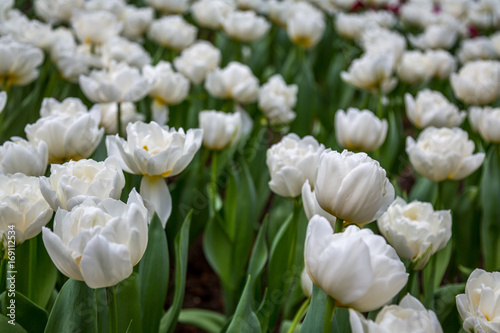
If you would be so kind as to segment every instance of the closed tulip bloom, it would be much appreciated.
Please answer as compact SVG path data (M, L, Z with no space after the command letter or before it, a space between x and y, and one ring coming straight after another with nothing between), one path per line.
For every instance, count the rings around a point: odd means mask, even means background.
M146 0L146 3L152 7L164 13L168 13L181 14L185 12L189 7L189 0Z
M43 99L40 111L40 117L59 116L74 116L86 114L88 111L87 107L82 102L79 98L69 97L60 102L54 98L49 97Z
M259 108L266 116L266 117L272 125L284 125L288 124L294 120L296 116L292 109L296 106L298 87L294 84L288 86L280 74L275 74L270 78L266 84L262 85L259 91L259 97L258 104Z
M2 112L5 107L7 101L7 97L8 97L6 92L5 91L1 91L0 94L0 113Z
M500 272L487 272L481 269L475 269L468 278L465 289L465 294L460 294L456 296L456 302L459 313L463 320L463 329L469 332L484 332L489 333L500 332Z
M70 212L60 208L55 214L53 230L42 228L43 241L49 255L56 267L66 276L75 280L84 281L91 288L102 288L115 285L132 274L133 268L140 260L145 252L148 240L148 231L149 215L140 195L133 189L126 203L110 198L99 201L88 199Z
M451 74L451 73L455 71L457 66L455 58L449 52L442 50L428 50L426 53L432 58L436 65L436 69L434 73L434 77L443 80L448 80Z
M418 173L432 181L439 182L447 179L456 180L460 180L466 177L480 167L483 162L485 155L484 153L473 154L475 145L470 139L469 141L467 132L459 128L439 128L429 127L421 132L416 142L412 137L407 137L406 146L406 151L413 167Z
M420 49L449 49L456 43L458 36L458 32L453 26L444 24L432 24L425 28L423 34L416 36L410 35L409 38L410 42L416 47Z
M344 306L363 312L375 310L387 303L406 285L408 278L404 265L398 257L395 250L387 244L382 236L376 235L369 229L360 229L356 226L349 226L344 232L334 234L332 226L325 218L316 215L309 221L304 248L305 266L312 281L328 295Z
M469 121L474 130L479 132L481 136L485 141L495 143L500 143L500 108L495 108L487 107L481 108L477 107L473 107L469 109Z
M375 220L386 211L389 206L394 200L394 188L387 178L385 170L381 167L378 161L371 159L366 153L353 153L345 150L341 153L335 151L327 150L319 157L314 183L316 198L322 209L334 216L350 223L365 224Z
M228 13L222 21L222 25L225 32L232 38L244 42L252 42L262 38L270 30L270 25L265 18L257 15L252 11L233 11Z
M500 93L500 62L494 61L472 61L463 66L458 73L451 74L450 80L455 96L460 100L469 105L485 105L491 103L497 99Z
M431 310L427 310L417 298L407 294L398 305L389 305L384 307L377 315L374 321L367 319L360 313L352 309L349 310L350 322L352 333L368 333L391 332L408 332L431 333L442 333L443 331L440 323L435 313Z
M300 46L307 48L312 48L321 40L326 26L323 13L307 2L297 2L290 6L286 22L286 27L287 33L292 42Z
M232 114L211 110L209 111L201 111L199 114L199 125L202 130L203 128L203 144L206 148L216 150L221 150L229 148L239 141L242 133L242 118L240 113L232 113Z
M141 40L144 34L145 34L153 20L154 14L154 9L149 7L139 8L132 5L127 5L123 10L120 17L122 21L123 25L123 35L127 38L131 40Z
M151 82L142 76L140 72L137 68L131 67L124 63L119 63L111 62L109 69L103 70L95 70L91 72L89 76L81 75L79 79L80 87L86 96L92 101L96 103L123 102L135 102L141 99L147 95L151 88Z
M256 100L259 92L259 81L253 74L249 67L238 62L231 62L223 69L216 69L214 72L208 73L205 83L205 87L212 96L224 99L232 99L239 103L249 103Z
M416 84L425 83L429 81L434 75L436 70L436 64L433 59L429 54L418 51L406 51L403 55L401 60L397 67L397 73L400 80L406 83L411 84Z
M318 202L317 202L315 193L308 180L306 180L302 188L302 201L305 213L308 220L312 219L313 215L319 215L327 219L334 229L336 221L336 217L328 213L320 207Z
M370 152L379 148L385 140L387 134L388 126L387 120L379 118L369 110L361 110L354 108L349 108L346 113L344 110L338 110L335 114L335 132L338 143L344 148L351 150Z
M39 176L44 175L47 167L48 159L48 149L47 145L44 141L40 141L36 147L24 139L17 137L12 137L10 141L6 141L0 147L0 173L7 174L23 173L28 176Z
M417 201L407 204L402 198L398 197L391 205L386 212L377 221L380 232L395 249L399 256L410 260L414 265L414 269L419 270L424 268L432 255L444 248L451 237L451 232L452 220L450 211L435 211L430 203Z
M10 226L14 226L16 244L20 244L27 240L36 236L40 233L42 229L51 219L53 211L43 197L40 191L38 177L31 177L18 173L13 175L4 175L0 174L0 237L4 242L4 246L6 246L6 239L9 234Z
M156 66L146 65L143 69L144 77L153 83L151 89L149 92L149 96L153 98L158 104L175 105L181 103L186 98L189 93L190 84L188 79L183 74L174 72L170 63L161 60Z
M152 60L148 52L138 43L129 41L128 39L116 36L107 40L102 46L101 51L104 62L108 64L112 61L120 62L124 62L131 66L139 68L139 69L146 65L151 63Z
M417 128L422 129L431 126L440 128L441 127L457 127L461 124L467 115L465 111L459 111L458 107L448 101L442 93L438 91L433 91L426 89L421 91L417 94L416 99L409 93L404 94L405 99L406 113L409 119Z
M70 160L77 160L90 157L97 147L104 133L104 129L99 129L100 115L99 111L92 111L83 114L60 116L51 116L39 118L35 124L30 124L25 127L25 131L28 139L33 145L37 146L41 140L46 142L48 148L49 163L59 163Z
M231 12L235 9L235 5L233 1L229 0L202 0L192 3L191 10L193 17L200 27L213 29L217 29L222 27L222 23L225 17Z
M43 62L44 56L43 52L39 49L28 44L21 43L8 36L0 37L0 88L7 90L11 85L26 85L38 78L39 72L37 68Z
M271 177L269 184L270 189L275 193L281 196L293 198L301 195L303 183L307 180L314 186L314 175L319 157L325 148L323 144L319 144L312 136L307 136L302 139L292 132L282 138L280 142L270 147L267 151L267 157L266 161Z
M460 50L459 48L457 55L459 59L462 64L472 61L477 60L490 60L497 59L499 55L491 39L487 37L477 37L475 38L465 40L461 42Z
M78 161L72 161L62 164L52 164L50 177L40 177L40 188L43 195L54 211L60 208L67 210L71 210L89 197L100 199L110 198L118 200L125 185L125 180L123 172L116 158L112 157L108 157L104 162L98 162L91 159L86 159Z
M198 84L205 80L206 74L213 71L220 65L221 59L221 54L220 50L207 41L198 41L182 51L181 55L174 59L174 64L176 69L190 80L193 84Z
M153 205L164 227L171 212L172 206L170 192L163 178L177 175L187 167L202 144L203 130L199 129L189 129L186 133L182 128L178 130L165 126L161 126L155 122L147 123L139 122L127 124L127 140L117 136L107 136L106 145L109 156L116 156L123 170L129 173L143 175L141 183L141 195Z
M81 43L90 44L95 44L99 45L105 42L112 37L119 35L123 27L122 23L118 21L117 17L113 14L107 11L100 10L98 11L78 12L71 18L71 25L75 32L77 37Z
M166 16L152 22L148 34L153 41L165 47L180 51L192 44L196 38L198 29L194 26L185 21L183 17L178 15L169 15L171 16Z

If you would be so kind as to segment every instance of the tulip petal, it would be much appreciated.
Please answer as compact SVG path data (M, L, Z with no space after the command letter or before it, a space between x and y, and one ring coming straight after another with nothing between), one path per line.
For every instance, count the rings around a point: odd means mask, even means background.
M143 199L149 201L154 208L157 215L162 223L163 228L165 228L168 219L171 213L172 207L172 202L170 193L167 185L164 178L160 177L153 177L143 176L140 187L140 192Z
M60 238L48 228L44 227L42 229L42 236L45 247L55 266L65 275L71 278L76 280L83 281L84 279L77 264L67 249L63 244Z

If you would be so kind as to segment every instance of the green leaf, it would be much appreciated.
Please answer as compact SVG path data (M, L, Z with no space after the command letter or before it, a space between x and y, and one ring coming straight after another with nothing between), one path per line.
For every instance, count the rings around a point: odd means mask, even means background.
M267 261L268 255L268 250L265 237L267 230L268 220L267 216L260 227L253 249L250 259L248 267L248 273L252 278L253 281L259 276L263 269Z
M169 255L166 234L158 218L155 214L149 226L148 237L148 244L144 255L139 264L139 283L142 327L144 332L157 332L162 315L168 288L169 272Z
M441 250L434 254L433 256L436 256L436 267L433 273L433 268L431 264L433 259L428 263L424 270L424 275L425 285L430 280L431 274L435 274L434 281L434 289L436 289L440 286L447 268L450 261L452 249L452 240L450 240L446 246Z
M6 317L5 315L1 314L0 317L0 332L19 333L27 333L27 329L26 331L21 325L16 322L12 322L15 324L9 324L9 320L12 323L11 319Z
M383 145L380 149L381 157L381 166L388 171L393 169L393 167L400 153L404 141L402 140L403 132L402 123L396 114L396 112L389 112L388 117L388 130L387 137Z
M213 268L217 275L221 280L222 284L227 286L231 284L231 276L230 254L232 250L232 242L222 226L224 223L217 214L214 218L208 221L203 238L203 247L204 253L211 267Z
M425 202L434 202L437 195L437 183L433 182L429 180L424 177L419 177L412 189L410 195L410 201L417 200Z
M47 322L47 314L44 310L20 293L18 292L9 292L5 291L0 296L0 307L2 314L10 317L9 320L14 319L9 316L10 310L8 307L14 308L15 313L15 322L17 323L31 333L43 333L45 327Z
M134 272L132 275L115 286L116 301L117 307L118 332L125 332L138 333L142 332L141 317L141 303L139 294L139 283L138 274ZM152 331L144 331L148 333ZM154 285L160 284L159 282Z
M248 276L247 281L234 315L228 328L227 333L253 332L257 333L261 333L261 328L260 323L257 317L252 308L251 285L251 276Z
M346 308L336 308L334 314L332 328L333 328L335 333L351 333L351 329L349 315L349 310Z
M213 311L202 309L185 309L180 312L178 320L181 323L194 326L199 328L209 333L219 333L222 329L226 322L226 317L219 313Z
M187 267L187 261L189 245L189 232L192 213L192 209L186 217L179 233L176 237L174 242L175 248L175 288L173 301L168 311L163 316L161 320L159 332L165 333L166 332L173 332L177 322L179 314L181 309L185 291L185 286Z
M301 332L307 333L312 332L323 332L325 306L327 301L327 295L317 286L313 283L313 291L311 301L311 303L301 327Z
M464 293L465 287L465 283L458 284L452 284L446 285L436 290L434 296L435 308L435 312L440 322L443 323L450 314L456 312L456 296L459 294Z

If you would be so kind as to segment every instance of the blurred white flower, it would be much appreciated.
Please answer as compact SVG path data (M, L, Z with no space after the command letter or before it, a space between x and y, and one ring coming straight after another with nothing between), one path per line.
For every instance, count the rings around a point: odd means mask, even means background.
M7 100L8 97L6 92L4 91L0 91L0 113L2 112L5 107Z
M40 141L36 147L24 139L17 137L12 137L10 141L4 142L0 147L0 173L7 174L23 173L28 176L40 176L45 174L48 162L48 149L47 145L44 141Z
M306 180L303 185L301 193L302 195L302 201L305 213L308 220L312 219L313 215L319 215L327 219L333 228L335 227L336 217L327 212L320 207L317 201L315 193L308 180Z
M313 282L312 281L308 273L307 272L306 268L304 268L301 274L301 287L303 292L305 296L309 298L312 297Z
M422 52L418 51L408 51L403 54L400 62L397 67L397 73L400 80L406 83L411 84L416 84L425 83L429 81L434 75L436 70L436 64L431 56L427 53Z
M201 83L205 78L208 73L213 71L220 65L221 59L221 54L220 50L207 41L200 40L183 50L180 55L174 59L174 64L176 69L187 77L192 83L197 84Z
M297 2L289 7L286 23L286 28L289 38L296 44L306 48L312 48L321 40L326 26L324 17L322 12L307 2Z
M106 145L109 156L116 156L123 170L129 173L143 175L140 190L142 196L152 204L164 228L172 209L171 195L164 178L177 175L187 167L202 144L203 130L199 129L189 129L186 134L182 128L176 130L167 126L161 126L154 122L147 124L139 121L127 125L127 140L118 136L107 136Z
M38 77L39 73L37 68L43 61L44 57L43 52L39 49L30 45L18 42L9 36L0 37L0 89L7 89L12 85L26 85L32 82Z
M206 148L216 150L221 150L229 148L238 142L242 133L242 118L240 113L227 113L211 110L207 111L201 111L199 114L199 126L203 131L203 144Z
M239 9L247 11L253 11L259 13L265 13L267 10L267 0L233 0L236 4Z
M53 211L43 197L40 191L38 177L31 177L18 173L13 175L6 175L0 174L0 237L6 247L7 243L8 230L10 226L14 226L16 244L20 244L27 240L36 236L41 232L42 228L50 221Z
M442 333L443 330L435 313L431 310L426 309L417 298L407 294L398 305L387 305L378 313L374 321L367 319L361 314L353 309L349 309L350 323L352 333L366 333L389 332L408 332L431 333Z
M432 60L435 64L436 68L434 75L437 78L443 80L448 80L452 72L456 71L456 61L454 57L448 52L443 50L427 50L426 53Z
M122 23L118 21L117 17L108 11L93 11L89 12L76 12L71 19L71 25L81 43L90 44L95 44L99 45L105 42L112 37L118 35L121 31L123 27Z
M40 117L59 116L67 116L69 115L74 116L79 115L86 114L88 110L86 106L82 102L79 98L69 97L60 102L54 98L49 97L43 99L40 111Z
M104 129L99 129L100 113L96 111L91 111L87 113L72 115L58 115L39 118L36 123L26 125L25 130L28 140L37 147L40 141L45 141L48 147L49 163L59 163L65 160L77 160L90 157L97 147L104 133Z
M60 23L68 23L73 15L75 11L82 8L85 0L37 0L33 2L36 15L41 18L45 21L49 23L54 25Z
M414 27L424 28L433 23L435 14L434 13L434 3L431 1L408 1L400 6L400 14L401 20L405 25L416 26Z
M235 6L234 1L230 0L201 0L192 4L191 9L192 14L195 20L201 27L213 29L217 29L222 27L222 23L225 17L231 12L235 10Z
M362 225L375 220L386 211L389 206L394 200L395 191L393 186L386 177L386 172L380 165L378 161L374 160L364 153L353 153L345 150L341 153L328 149L321 154L317 167L313 185L317 201L323 210L347 222Z
M119 17L123 25L123 35L127 38L131 40L140 40L144 34L145 34L154 18L154 12L153 8L147 7L138 8L132 5L126 5Z
M429 127L421 132L416 142L413 138L407 136L406 147L406 151L409 157L411 164L418 173L432 181L439 182L447 179L460 180L466 177L480 167L486 154L480 153L473 154L475 145L470 139L469 141L467 132L459 128L441 128Z
M118 17L124 9L126 4L126 0L104 0L106 1L98 0L86 0L84 4L84 10L89 12L104 11L111 13Z
M1 2L0 3L0 22L8 18L9 14L14 6L14 0L6 0Z
M474 130L479 132L482 138L486 141L494 143L500 143L500 108L496 108L486 107L482 108L478 107L471 107L469 110L469 121L471 126Z
M370 152L379 148L385 140L387 134L388 126L387 120L379 118L369 110L360 110L356 108L349 108L346 113L344 110L338 110L335 114L335 130L336 138L341 147L350 150Z
M498 27L500 26L500 3L495 0L479 0L477 1L470 2L469 7L467 13L466 23L480 29L486 29Z
M389 53L393 53L394 57L397 62L401 57L401 56L406 49L406 42L405 38L401 35L399 33L375 26L375 27L366 30L361 34L360 38L360 42L362 46L366 53L372 54Z
M89 76L81 75L79 79L80 87L86 96L92 101L97 103L120 102L135 102L146 96L150 92L152 82L142 76L140 72L137 68L131 67L124 63L119 63L111 62L109 68L104 70L92 70Z
M70 212L63 209L57 211L54 220L53 232L47 228L42 229L44 245L55 266L65 275L75 280L84 281L91 288L100 288L112 286L127 278L133 271L133 266L139 262L145 252L148 240L148 227L149 217L141 196L133 189L129 196L127 203L112 199L105 199L97 203L89 198Z
M207 74L205 82L205 87L212 96L224 99L232 99L240 103L249 103L254 101L257 99L259 91L259 81L253 74L250 68L247 66L238 62L231 62L223 69L217 69L213 72Z
M118 130L117 117L118 107L118 103L101 103L93 106L91 110L95 109L99 110L101 116L101 120L100 124L105 130L105 134L117 134ZM130 102L125 102L120 104L121 112L121 124L122 132L124 132L119 134L124 137L126 136L125 127L130 123L138 121L144 121L145 117L142 113L138 113L134 103Z
M381 27L391 29L397 21L396 17L391 13L387 11L367 11L359 14L355 13L346 14L341 12L336 15L335 20L335 27L340 36L349 39L358 40L364 32Z
M314 187L314 176L319 157L325 148L323 144L319 144L318 141L311 136L306 136L302 139L292 132L282 138L280 142L270 147L267 151L267 156L266 161L271 178L269 185L270 189L275 193L281 196L293 198L301 195L303 184L307 179Z
M261 87L259 91L258 106L272 125L285 125L290 123L295 119L296 115L292 109L296 106L298 88L296 84L289 85L287 86L283 78L280 74L275 74Z
M267 8L268 12L267 14L270 21L277 25L281 27L286 27L286 23L287 17L291 7L293 6L294 2L293 0L269 0L267 3Z
M413 269L419 270L424 268L433 254L444 248L451 237L452 218L449 210L434 211L433 206L426 202L414 201L407 204L402 198L398 197L389 207L386 213L379 217L377 222L380 232L395 249L399 256L410 260L414 265Z
M406 93L404 97L406 109L406 113L409 119L417 128L422 129L431 126L440 128L441 127L459 127L467 115L465 111L459 111L458 107L448 101L442 93L438 91L432 91L428 89L425 89L417 93L416 100L411 94Z
M154 41L165 47L180 51L192 44L196 38L198 29L184 20L183 16L173 15L165 16L152 22L148 33L149 37Z
M148 94L160 104L175 105L181 103L186 98L189 93L190 84L188 79L183 74L174 72L170 63L161 60L156 66L146 65L143 69L143 73L145 78L152 82L152 87Z
M120 62L124 62L131 66L139 68L151 63L151 58L148 52L138 43L132 42L125 38L116 36L109 39L102 45L101 52L105 63L109 64L113 61Z
M465 290L465 294L460 294L456 296L456 302L459 313L463 320L463 329L469 332L485 332L490 333L499 332L500 320L500 272L487 272L481 269L475 269L468 278Z
M231 11L226 15L222 21L222 26L224 30L230 37L243 42L252 42L262 38L266 35L270 28L270 25L265 18L257 15L252 11Z
M450 82L456 97L465 103L471 105L483 105L491 103L497 99L500 94L500 62L496 61L473 61L467 63L460 69L458 73L452 73L450 77Z
M20 42L28 44L46 50L50 50L55 38L51 26L48 24L43 23L37 20L30 20L27 16L17 11L11 11L8 19L0 23L0 35L8 35ZM18 27L24 27L21 29Z
M334 234L333 228L325 218L316 215L309 221L304 250L305 266L312 281L326 293L344 306L363 312L375 310L387 303L404 287L408 279L404 264L400 260L394 249L387 244L382 236L376 235L369 229L360 229L356 226L349 226L344 232Z
M161 12L164 13L183 14L189 7L189 0L145 0L146 4L147 4Z
M460 48L457 53L457 55L461 63L464 64L471 61L478 60L490 60L497 59L499 56L497 51L493 43L490 38L486 37L476 37L476 38L464 40L461 43Z
M84 159L77 161L72 161L62 164L51 164L51 170L50 177L40 177L40 188L44 197L54 211L59 208L71 210L89 197L93 198L102 199L108 198L119 199L122 191L125 185L125 180L123 172L116 158L112 157L108 157L105 161L99 162L89 159Z
M454 45L457 40L458 36L458 32L453 26L442 24L433 24L426 27L423 33L417 36L410 35L409 39L412 44L420 49L450 49Z

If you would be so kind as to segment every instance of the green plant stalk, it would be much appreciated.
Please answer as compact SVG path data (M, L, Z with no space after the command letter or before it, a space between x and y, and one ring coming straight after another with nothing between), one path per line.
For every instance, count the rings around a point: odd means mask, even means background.
M212 193L211 200L211 216L215 218L216 210L216 206L217 184L217 169L218 157L218 153L217 151L213 151L211 155L212 158L211 163L211 189Z
M33 298L34 287L35 277L36 259L37 255L37 237L33 237L29 242L29 273L28 294L28 298L32 300Z
M427 309L434 310L434 288L436 271L437 261L437 256L438 255L434 254L431 259L431 267L432 267L430 279L425 287L424 292L424 304Z
M114 286L106 287L108 305L109 325L109 332L112 333L118 333L117 307L116 302L116 296Z
M335 299L329 296L327 296L325 307L323 333L331 333L332 331L333 316L335 311Z
M344 221L341 219L337 218L336 221L334 233L338 233L342 232L343 227L344 225Z
M409 276L406 286L403 289L400 294L399 299L400 300L408 293L412 294L411 293L413 284L418 273L418 271L415 271L412 266L414 266L410 263L408 268L407 269ZM418 295L415 297L419 298Z
M311 298L307 298L302 304L298 311L296 313L293 320L291 325L289 329L288 328L288 333L293 333L294 330L297 325L302 319L305 315L308 309L310 304Z

